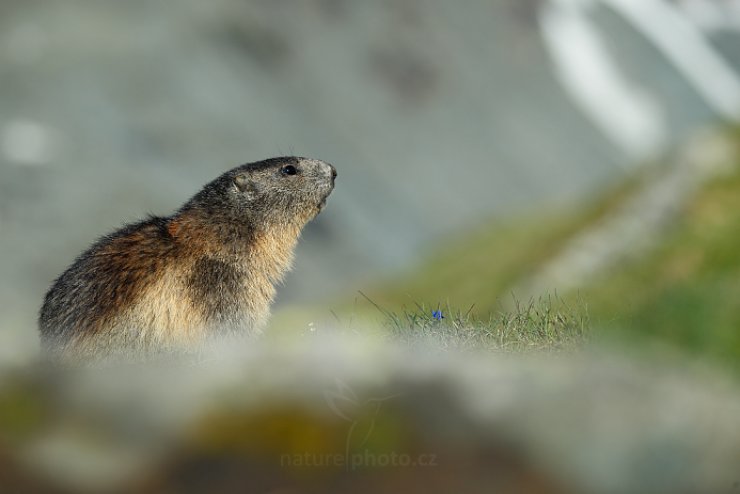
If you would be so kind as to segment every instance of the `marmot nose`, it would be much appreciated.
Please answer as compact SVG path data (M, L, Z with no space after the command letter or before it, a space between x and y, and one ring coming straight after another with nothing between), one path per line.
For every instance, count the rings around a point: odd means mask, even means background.
M331 170L331 173L332 179L336 179L337 175L337 172L334 166L330 164L329 166Z

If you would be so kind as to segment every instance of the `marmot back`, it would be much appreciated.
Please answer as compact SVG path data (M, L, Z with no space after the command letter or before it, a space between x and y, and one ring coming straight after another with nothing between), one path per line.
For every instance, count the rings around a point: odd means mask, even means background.
M224 333L260 331L266 322L275 293L275 286L290 268L296 244L303 226L320 212L334 187L335 169L323 161L294 157L282 157L244 165L230 170L208 184L172 216L150 218L124 227L100 239L81 255L54 283L46 295L39 317L42 347L54 357L73 361L196 349L208 338Z

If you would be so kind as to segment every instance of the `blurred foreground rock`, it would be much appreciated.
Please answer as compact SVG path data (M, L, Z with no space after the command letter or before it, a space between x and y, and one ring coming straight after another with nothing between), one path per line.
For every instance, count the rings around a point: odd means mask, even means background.
M402 349L374 339L323 336L319 332L292 342L250 342L196 362L98 370L58 370L39 366L4 370L0 388L0 480L4 492L220 492L461 492L624 493L729 492L740 478L740 397L737 386L703 370L689 371L599 351L554 355L457 354L428 348Z

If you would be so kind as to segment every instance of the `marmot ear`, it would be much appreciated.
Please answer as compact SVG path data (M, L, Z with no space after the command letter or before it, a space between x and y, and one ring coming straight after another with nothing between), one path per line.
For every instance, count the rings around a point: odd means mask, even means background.
M247 192L250 188L250 182L249 177L245 174L239 174L234 177L234 183L238 189L242 192Z
M247 198L247 200L251 201L255 199L257 194L258 188L256 183L250 178L248 174L240 174L235 176L233 180L236 187L242 195L242 196Z

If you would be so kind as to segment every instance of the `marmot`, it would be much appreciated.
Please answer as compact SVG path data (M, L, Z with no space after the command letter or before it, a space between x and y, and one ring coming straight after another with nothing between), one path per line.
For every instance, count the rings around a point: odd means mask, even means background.
M334 166L322 161L297 157L281 157L243 165L226 172L208 184L171 216L150 218L126 226L100 239L77 258L49 289L40 312L39 325L43 349L53 357L65 360L86 360L174 351L194 351L211 336L232 332L245 333L260 331L268 319L276 285L291 267L294 248L304 225L322 210L333 188L337 174Z

